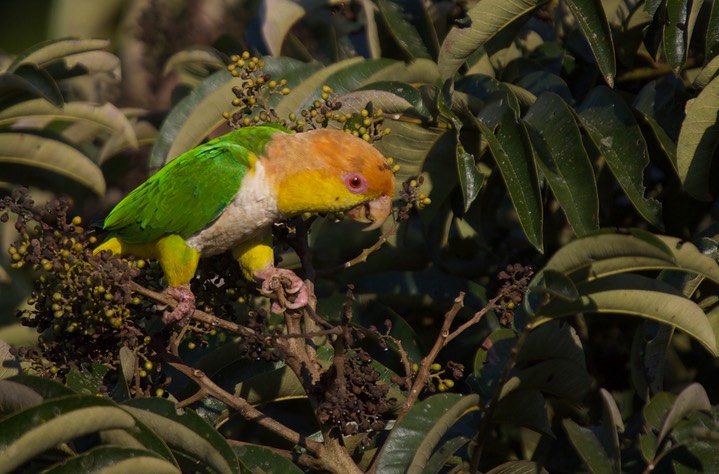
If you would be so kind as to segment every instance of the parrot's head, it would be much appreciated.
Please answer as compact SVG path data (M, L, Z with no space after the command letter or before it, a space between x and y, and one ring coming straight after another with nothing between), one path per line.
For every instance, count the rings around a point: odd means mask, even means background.
M385 157L367 142L350 134L338 130L320 129L303 133L293 134L276 133L266 147L264 165L268 176L273 180L277 190L278 210L283 214L289 216L305 212L343 212L355 221L371 224L364 230L372 230L380 227L391 213L394 190L394 175Z

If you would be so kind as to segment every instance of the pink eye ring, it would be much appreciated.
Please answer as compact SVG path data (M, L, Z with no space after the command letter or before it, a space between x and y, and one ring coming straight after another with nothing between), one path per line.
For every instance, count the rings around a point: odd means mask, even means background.
M367 181L360 175L355 173L346 175L343 179L344 183L349 191L356 194L362 193L366 191L368 187Z

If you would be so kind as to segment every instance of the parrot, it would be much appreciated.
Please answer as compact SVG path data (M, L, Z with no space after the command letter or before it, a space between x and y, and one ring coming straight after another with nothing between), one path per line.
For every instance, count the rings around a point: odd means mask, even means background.
M195 297L190 287L200 259L229 251L238 262L244 278L262 284L262 289L270 293L273 278L283 278L290 284L287 293L297 296L287 307L298 308L308 303L308 290L303 280L290 270L275 267L272 237L272 224L301 214L342 212L351 219L368 225L364 230L379 229L391 213L394 190L394 174L388 160L368 142L342 130L323 128L297 133L279 125L268 123L236 129L206 142L178 156L128 194L109 212L101 226L108 235L94 251L158 260L167 284L165 293L177 301L177 306L162 317L164 322L185 325L195 311Z

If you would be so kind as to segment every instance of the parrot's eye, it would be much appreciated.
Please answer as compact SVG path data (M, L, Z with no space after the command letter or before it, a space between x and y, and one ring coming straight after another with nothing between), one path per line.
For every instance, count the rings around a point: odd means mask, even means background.
M345 184L350 192L355 193L361 193L367 190L368 185L365 179L361 176L357 174L348 174L344 179Z

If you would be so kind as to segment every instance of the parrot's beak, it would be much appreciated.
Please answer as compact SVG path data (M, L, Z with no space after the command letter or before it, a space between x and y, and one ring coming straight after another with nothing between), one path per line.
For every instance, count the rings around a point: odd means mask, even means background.
M392 209L392 197L384 195L377 199L363 203L345 212L345 215L358 222L363 223L371 224L362 230L369 231L380 228L390 214Z

